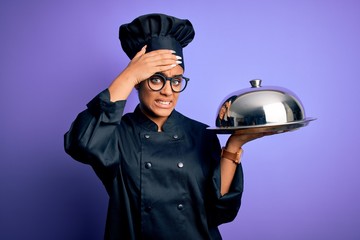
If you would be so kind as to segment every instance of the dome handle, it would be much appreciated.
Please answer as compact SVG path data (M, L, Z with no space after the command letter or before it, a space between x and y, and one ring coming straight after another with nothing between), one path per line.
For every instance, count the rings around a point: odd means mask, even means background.
M253 79L255 80L251 80L250 83L252 87L253 88L257 88L261 87L261 84L262 80L258 79Z

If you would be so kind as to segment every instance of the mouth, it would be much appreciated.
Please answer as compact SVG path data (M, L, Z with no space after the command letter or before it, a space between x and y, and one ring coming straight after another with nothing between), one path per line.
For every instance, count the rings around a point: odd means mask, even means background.
M154 101L156 102L156 105L162 108L167 108L171 107L172 101L158 100Z

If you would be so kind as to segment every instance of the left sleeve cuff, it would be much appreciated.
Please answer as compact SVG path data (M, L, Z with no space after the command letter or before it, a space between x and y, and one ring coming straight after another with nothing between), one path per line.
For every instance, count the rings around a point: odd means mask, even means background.
M126 100L122 100L114 102L110 102L110 94L107 88L101 92L87 104L87 106L89 110L93 115L97 117L101 117L101 121L107 123L119 123L122 117L126 103Z

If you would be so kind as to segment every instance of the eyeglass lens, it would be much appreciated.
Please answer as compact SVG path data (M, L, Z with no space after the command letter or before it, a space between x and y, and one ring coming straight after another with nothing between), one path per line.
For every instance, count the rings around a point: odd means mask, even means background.
M180 92L184 90L187 84L187 81L190 80L186 78L181 75L171 78L164 76L161 74L156 74L154 75L148 79L148 84L151 90L152 89L154 91L159 91L165 86L167 79L168 81L169 79L172 90L172 91L176 92Z

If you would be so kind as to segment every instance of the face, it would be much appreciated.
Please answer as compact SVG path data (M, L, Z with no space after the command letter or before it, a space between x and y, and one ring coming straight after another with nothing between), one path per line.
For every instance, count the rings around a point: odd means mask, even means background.
M174 93L171 88L170 81L166 81L164 88L159 91L155 91L151 90L148 86L147 81L142 81L138 88L138 92L140 103L140 107L144 114L157 124L161 126L165 121L174 109L177 103L178 98L180 93ZM183 69L179 65L167 71L162 72L165 76L170 77L183 74Z

